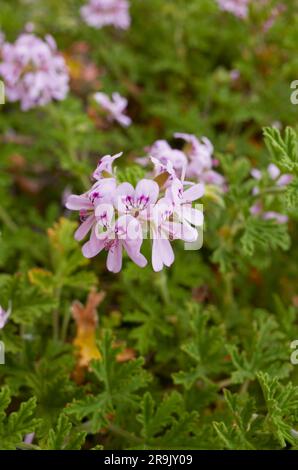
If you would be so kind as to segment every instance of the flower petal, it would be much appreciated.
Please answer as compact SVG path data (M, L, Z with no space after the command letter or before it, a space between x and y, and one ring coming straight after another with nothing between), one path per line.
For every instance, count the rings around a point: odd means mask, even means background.
M191 202L196 200L200 198L204 195L205 189L205 188L204 184L200 184L200 183L192 186L183 193L183 201L186 202Z
M82 240L88 233L92 227L92 226L95 222L95 218L94 215L91 215L79 226L74 235L74 238L78 241Z
M65 205L67 209L76 211L93 209L93 206L91 202L86 195L70 195L67 200Z
M151 204L155 204L157 200L159 193L159 188L158 184L154 181L147 179L143 179L138 182L138 183L136 187L135 194L135 199L140 201L148 198L148 202Z
M83 245L82 250L83 255L87 258L91 258L97 255L104 247L105 242L102 240L97 239L96 235L95 234L95 229L93 228L91 235L90 240Z
M122 247L120 242L118 242L109 250L107 260L107 269L111 272L116 273L120 272L122 265Z

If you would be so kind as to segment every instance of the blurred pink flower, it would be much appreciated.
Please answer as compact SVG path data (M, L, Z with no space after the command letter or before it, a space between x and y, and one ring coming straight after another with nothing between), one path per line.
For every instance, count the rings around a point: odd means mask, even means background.
M94 94L95 101L108 113L108 119L111 121L117 121L121 126L128 127L132 122L131 118L124 114L127 106L127 99L123 97L118 93L112 93L112 99L104 93L100 92Z
M203 136L200 141L195 135L183 133L175 133L174 137L178 139L182 139L187 143L182 150L175 149L170 146L166 140L157 140L152 146L147 148L148 156L144 158L138 158L137 162L144 166L148 164L150 160L153 162L155 175L166 172L170 174L174 172L177 176L183 180L185 176L189 179L212 185L218 186L222 191L226 190L225 178L218 172L212 169L218 165L218 161L212 157L214 149L210 140Z
M67 68L64 59L57 51L56 44L52 36L48 36L43 40L32 34L21 34L14 44L5 42L2 47L2 61L0 64L0 75L4 79L6 90L6 95L9 101L13 102L20 101L22 110L27 110L34 107L46 105L53 100L62 100L67 96L69 79Z
M250 213L253 215L258 216L258 215L265 220L276 220L277 223L282 224L287 223L288 221L288 216L277 212L275 211L265 211L264 212L262 203L259 201L253 205L250 209Z
M282 187L286 186L292 182L293 176L289 174L281 174L280 170L274 163L269 164L265 173L262 173L259 169L253 168L251 171L251 175L255 180L259 182L259 185L254 187L252 191L253 195L259 198L259 200L253 204L253 205L250 209L250 214L257 216L261 216L264 220L268 220L272 219L278 221L276 222L281 224L288 222L288 216L279 213L275 211L266 211L264 208L264 203L260 199L260 192L261 194L260 186L263 180L267 181L269 176L269 182L271 179L274 188Z
M96 169L93 173L93 178L97 180L99 180L104 177L103 176L103 172L107 175L114 176L113 168L113 162L117 159L122 156L122 152L113 156L107 155L101 158L98 164Z
M157 140L152 146L147 149L150 156L156 159L163 165L167 165L169 161L172 165L173 169L179 173L177 174L181 174L183 170L187 165L187 158L185 154L180 150L174 149L169 145L167 141L163 140ZM144 159L139 159L139 161L141 164Z
M35 437L35 433L33 432L31 433L29 433L25 435L23 443L24 442L26 444L32 444Z
M129 4L128 0L89 0L89 3L85 5L81 8L81 13L82 17L86 23L90 26L98 29L103 27L107 25L111 25L116 28L123 29L128 29L130 25Z
M217 0L217 2L219 6L222 10L227 11L231 13L240 18L246 18L248 15L248 8L250 1L251 0Z
M186 177L208 184L219 186L223 191L225 188L225 178L219 173L213 170L214 162L213 156L214 148L212 144L208 138L204 137L200 140L195 136L191 134L181 133L175 133L174 137L182 139L186 142L186 146L183 150L186 155L188 160L188 164L186 168Z
M272 28L276 21L279 16L286 10L286 6L283 4L281 3L272 8L272 9L268 18L265 22L263 26L263 31L266 32L270 30Z
M5 311L0 305L0 329L3 329L7 322L11 314L11 307L10 305L7 311Z
M235 69L234 69L230 71L230 77L233 82L237 81L239 79L241 75L239 70Z

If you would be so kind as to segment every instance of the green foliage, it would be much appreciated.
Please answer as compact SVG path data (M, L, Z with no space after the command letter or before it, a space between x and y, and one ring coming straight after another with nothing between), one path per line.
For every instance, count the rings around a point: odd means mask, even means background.
M245 349L240 352L237 345L233 344L227 344L226 348L231 356L232 363L236 370L231 375L233 383L243 383L247 380L254 380L259 371L264 371L273 376L277 376L281 378L287 377L291 369L291 365L287 361L289 353L286 337L280 330L276 321L265 312L258 310L255 313L250 335L246 338Z
M194 445L195 439L191 436L197 431L198 417L195 412L189 413L185 411L183 398L178 392L173 392L165 397L161 403L157 406L150 393L146 393L143 398L141 405L141 412L137 418L142 426L141 435L144 440L144 443L141 448L144 449L178 449L189 448Z
M68 407L67 412L79 419L85 418L89 418L90 429L95 432L108 423L108 414L116 415L118 421L121 423L125 417L128 409L134 410L138 403L138 396L136 392L145 387L149 381L149 377L147 373L142 367L143 359L139 358L122 365L116 362L117 349L113 348L111 335L109 331L106 331L103 337L100 348L103 359L92 363L92 371L98 383L100 392L96 394L89 394L82 400L75 402Z
M86 433L81 431L81 432L78 431L74 433L72 431L72 425L68 418L65 415L61 414L58 419L56 427L49 430L48 435L41 443L41 450L80 450L85 441Z
M223 324L215 325L210 312L199 310L196 305L193 305L194 314L191 323L191 328L192 338L186 343L182 345L182 350L187 354L189 361L189 365L194 364L189 370L180 372L174 375L174 379L175 383L183 385L187 389L193 386L197 381L202 380L209 383L211 377L224 370L224 355L225 333Z
M18 411L10 413L8 417L5 411L11 401L10 392L7 387L3 387L0 393L0 434L1 450L15 450L18 445L22 443L25 434L33 432L39 422L34 417L34 413L36 405L36 399L32 397L26 402L20 404Z
M264 128L264 134L265 142L270 152L272 157L277 165L283 170L290 173L298 174L298 140L296 132L291 127L286 127L284 138L278 129L272 128Z
M297 426L298 418L297 412L298 396L298 388L289 383L285 386L281 386L276 377L269 377L268 374L263 373L259 373L258 377L262 390L267 410L267 413L265 419L265 424L268 431L273 433L281 446L285 447L288 442L297 448L297 433L293 426Z
M254 400L249 398L248 396L234 395L226 389L224 395L229 411L233 420L233 423L215 422L214 425L215 429L225 448L232 450L242 449L243 450L251 450L256 449L257 442L254 442L257 425L257 416L255 412L256 410Z
M287 228L284 224L279 224L275 221L270 220L266 221L252 217L249 217L246 221L246 225L244 233L241 239L241 243L245 254L248 256L252 256L258 248L263 249L267 251L279 248L286 250L289 248L290 240L288 233Z

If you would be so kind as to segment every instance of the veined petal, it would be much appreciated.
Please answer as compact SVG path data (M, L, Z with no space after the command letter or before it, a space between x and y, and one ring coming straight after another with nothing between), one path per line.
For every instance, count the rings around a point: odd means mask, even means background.
M155 272L156 271L157 272L162 270L163 266L162 256L160 243L160 239L155 238L153 239L152 248L152 266Z
M86 220L79 226L74 235L74 238L78 241L82 240L88 233L91 229L96 220L94 216L95 215L89 215Z
M91 258L97 255L104 247L105 242L102 240L97 239L96 235L95 234L95 229L93 228L91 235L90 240L83 245L82 250L83 255L87 258Z
M114 213L114 209L112 205L108 203L102 203L98 205L97 206L95 212L96 219L99 224L105 227L109 227L111 224L113 219Z
M70 195L67 200L65 205L67 209L76 211L93 209L93 206L90 200L84 195Z
M174 253L170 242L166 239L161 239L160 242L160 251L162 254L162 258L164 265L166 265L168 268L174 261Z
M134 263L141 267L145 267L147 264L147 260L144 255L140 252L141 241L123 240L123 245L128 255L132 260Z
M128 208L127 205L129 201L133 201L134 193L134 189L132 185L130 183L124 182L117 187L116 193L113 199L113 202L116 209L120 212L126 212Z
M136 187L135 194L135 199L138 201L143 201L148 200L148 203L153 204L155 204L157 200L159 193L159 188L158 184L154 181L146 179L141 179L138 183Z
M196 200L200 198L204 195L205 189L205 188L204 184L200 184L200 183L192 186L183 193L183 201L186 202L191 202Z
M107 260L107 269L111 272L116 273L120 272L122 265L122 247L120 242L118 242L109 250Z
M198 226L202 226L204 221L204 216L202 211L191 207L191 206L182 205L180 208L180 213L181 219L187 220L191 225Z

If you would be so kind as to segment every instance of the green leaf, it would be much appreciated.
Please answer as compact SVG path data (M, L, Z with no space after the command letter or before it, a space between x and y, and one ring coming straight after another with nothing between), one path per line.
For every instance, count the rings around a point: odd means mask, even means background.
M268 316L265 311L256 310L254 314L254 320L252 324L252 330L246 339L241 349L235 344L228 344L226 348L230 355L233 364L236 370L232 374L232 379L233 383L242 383L248 380L255 380L258 372L263 371L273 376L277 376L281 378L287 377L291 369L291 365L289 361L290 353L289 346L285 336L276 321L272 316Z
M261 249L267 252L280 248L284 250L288 250L290 245L290 238L288 233L286 224L279 224L273 220L265 220L255 217L249 217L246 221L244 234L241 238L241 244L245 255L250 257L253 256L257 249Z
M127 409L133 410L137 407L140 400L139 391L146 386L150 379L149 375L143 368L144 360L140 358L123 363L118 363L116 359L119 349L113 347L111 333L106 331L99 345L102 357L100 361L94 361L91 368L98 384L96 388L96 394L90 395L83 399L72 403L67 409L67 413L76 416L79 420L86 416L90 421L91 429L95 432L108 423L108 415L112 413L116 415L116 422L121 423L127 413Z
M284 137L283 138L279 130L275 128L270 128L268 127L263 130L265 142L271 154L275 163L283 170L287 172L294 173L292 172L298 173L298 140L296 132L292 128L288 127L286 128Z
M190 413L186 412L184 406L184 401L181 395L177 392L173 392L165 396L161 403L157 405L148 391L144 396L141 405L141 411L138 416L138 420L142 425L141 435L144 439L143 449L167 449L183 448L186 441L190 447L192 442L195 447L195 439L191 438L191 433L196 431L198 416L196 412ZM177 443L177 435L179 437Z
M189 341L182 345L182 350L187 354L189 366L186 371L181 371L173 375L175 383L183 385L186 389L190 389L199 379L209 383L212 376L223 370L225 351L224 345L225 329L223 325L219 325L213 324L211 314L208 310L202 311L197 305L193 304L189 307L193 309L193 319L191 323L192 333L192 337Z
M49 430L48 435L43 441L41 445L42 450L80 450L85 441L86 436L86 432L72 430L72 424L69 420L65 414L61 414L58 419L56 427Z
M229 416L225 421L213 423L216 431L225 448L231 450L241 449L242 450L252 450L256 448L257 442L253 442L255 438L254 431L256 424L256 418L257 418L254 400L245 395L244 396L233 394L225 389L224 394L225 400L228 406L230 414L232 418L232 423Z
M22 443L23 439L26 434L34 432L39 422L38 420L33 417L36 407L36 399L33 397L26 402L22 402L18 410L8 415L5 412L11 400L9 388L5 387L0 391L0 442L1 450L15 450L18 445Z
M294 428L295 426L297 429L298 419L298 387L293 386L291 382L285 385L280 384L277 377L271 377L265 373L258 373L258 379L261 386L267 409L266 424L267 429L274 434L281 446L284 447L289 443L297 447L298 443L297 434Z

